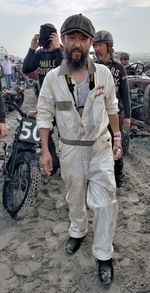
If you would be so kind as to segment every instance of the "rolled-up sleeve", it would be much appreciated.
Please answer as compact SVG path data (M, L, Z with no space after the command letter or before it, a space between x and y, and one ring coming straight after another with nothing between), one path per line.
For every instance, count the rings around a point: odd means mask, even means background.
M109 115L111 115L115 114L119 112L118 103L118 99L116 97L115 86L114 82L113 77L110 71L109 71L107 80L107 84L106 89L107 89L105 93L106 105L106 110Z
M52 81L51 72L49 72L46 76L44 80L43 84L41 88L37 105L37 112L36 121L38 129L43 128L47 128L51 130L53 129L53 122L55 114L54 97L52 89Z

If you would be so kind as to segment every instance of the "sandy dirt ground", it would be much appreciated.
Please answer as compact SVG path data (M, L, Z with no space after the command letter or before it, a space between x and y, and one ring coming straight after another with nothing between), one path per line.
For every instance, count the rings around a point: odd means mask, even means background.
M129 152L125 158L125 165L124 169L126 186L117 190L117 196L119 204L119 212L116 233L114 241L114 264L115 276L114 281L111 287L106 289L102 287L97 275L96 262L91 252L93 236L92 227L92 214L88 209L89 217L89 231L79 251L73 256L66 255L65 248L65 244L68 238L68 228L69 224L68 209L65 200L66 189L62 180L59 176L55 176L46 184L42 183L39 192L36 205L24 219L18 220L13 220L2 206L2 195L0 200L0 293L88 293L150 293L150 183L150 137L148 138L135 138L131 140ZM14 111L8 115L7 121L8 125L8 135L5 139L6 142L11 142L17 122L16 117L18 114ZM35 109L36 105L36 99L31 89L25 91L25 99L22 109L27 110ZM0 187L1 194L3 182L1 178ZM57 134L55 138L57 142Z

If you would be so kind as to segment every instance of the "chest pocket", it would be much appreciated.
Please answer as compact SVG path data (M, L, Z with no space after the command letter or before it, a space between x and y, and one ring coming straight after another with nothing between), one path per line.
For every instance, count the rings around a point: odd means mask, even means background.
M104 100L105 102L104 95L100 95L100 96L95 97L93 104L91 116L90 118L93 119L93 124L94 128L96 126L100 127L98 125L101 123L103 115L103 112L105 108Z
M75 122L74 112L73 109L73 105L72 101L57 101L56 104L56 116L57 124L59 131L64 139L67 136L65 136L70 130L74 128Z
M57 101L56 103L56 107L58 111L70 111L72 108L72 102L70 101Z

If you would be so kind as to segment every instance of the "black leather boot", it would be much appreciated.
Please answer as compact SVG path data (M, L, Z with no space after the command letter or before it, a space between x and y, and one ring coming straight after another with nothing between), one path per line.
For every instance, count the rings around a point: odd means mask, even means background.
M79 249L82 242L85 237L80 238L76 238L70 237L67 242L66 247L66 252L71 255L73 254Z
M101 260L97 260L98 270L98 275L100 280L103 285L108 285L106 286L110 285L113 280L114 275L113 264L112 259L110 259L105 261Z

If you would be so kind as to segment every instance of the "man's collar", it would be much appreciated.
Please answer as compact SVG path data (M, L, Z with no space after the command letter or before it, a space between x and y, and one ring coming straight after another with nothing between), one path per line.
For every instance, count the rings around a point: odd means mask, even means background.
M60 76L63 75L70 75L70 73L69 68L65 59L63 59L61 64L60 67L58 75ZM88 72L89 74L93 74L96 70L95 64L94 63L91 58L88 58Z
M114 63L114 60L110 59L108 62L104 62L104 61L97 62L97 63L102 64L108 67L109 68L111 68L113 63Z

